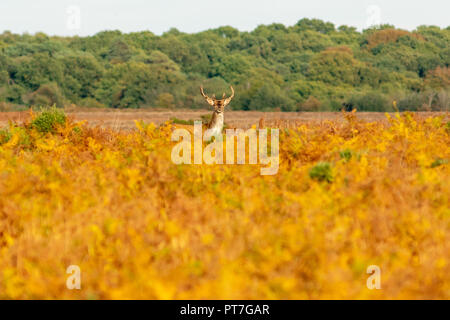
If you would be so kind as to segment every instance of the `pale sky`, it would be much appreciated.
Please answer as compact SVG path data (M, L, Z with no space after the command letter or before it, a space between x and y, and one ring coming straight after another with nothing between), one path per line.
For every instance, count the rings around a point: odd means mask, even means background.
M344 24L356 27L360 30L374 24L388 23L400 28L411 30L420 25L436 25L444 28L450 25L450 1L446 0L312 0L305 1L295 0L170 0L43 0L36 1L27 0L0 0L0 33L7 30L17 33L29 33L44 32L50 35L91 35L104 30L120 30L124 32L142 31L147 30L159 35L173 27L188 33L196 32L227 25L237 28L242 31L250 31L260 24L281 23L288 25L293 25L302 18L317 18L332 22L337 26Z

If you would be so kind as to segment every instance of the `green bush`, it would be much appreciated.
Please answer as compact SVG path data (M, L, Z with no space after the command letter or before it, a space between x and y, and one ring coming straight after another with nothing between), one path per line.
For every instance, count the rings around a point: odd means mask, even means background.
M309 174L310 178L320 181L332 182L334 178L333 177L331 164L327 162L320 162L310 169Z
M185 120L179 119L175 117L173 117L169 120L173 121L171 122L175 124L190 125L194 125L194 121L192 120Z
M351 150L347 149L346 149L344 150L343 150L339 152L340 158L344 160L346 162L350 161L351 157L352 159L353 153Z
M162 93L158 96L157 101L158 106L168 108L174 108L175 106L175 100L173 95L169 93L165 92L163 93Z
M251 98L251 101L249 107L250 110L265 110L278 109L282 111L294 111L294 104L292 100L284 94L278 86L266 84L261 87Z
M58 107L63 107L63 99L64 101L63 95L61 91L56 83L49 83L47 84L43 84L35 91L31 93L24 95L23 98L24 102L31 106L36 106L55 105Z
M58 109L54 106L53 107L45 109L33 120L31 124L33 128L42 133L55 132L56 127L59 125L64 125L66 120L66 116L62 110Z
M433 168L443 165L448 163L448 160L446 159L437 158L436 160L435 158L435 162L434 160L430 167Z
M0 129L0 145L1 145L8 142L10 140L11 136L11 134L9 130L5 129Z
M17 137L17 141L14 145L19 145L25 147L29 146L31 144L31 140L30 136L25 127L17 126L18 125L13 125L8 128L0 129L0 145L4 144L10 141L12 137L16 136Z
M80 101L79 105L82 107L91 108L106 108L106 106L98 101L94 98L88 97L90 98L86 98Z
M347 100L344 104L348 112L356 108L358 111L375 111L380 112L389 111L389 104L386 98L381 93L375 92L368 92L370 93L360 94L354 95Z
M427 102L423 94L419 93L412 93L407 95L403 98L404 99L399 100L397 105L400 112L407 111L407 110L412 111L417 111L421 110L423 105Z

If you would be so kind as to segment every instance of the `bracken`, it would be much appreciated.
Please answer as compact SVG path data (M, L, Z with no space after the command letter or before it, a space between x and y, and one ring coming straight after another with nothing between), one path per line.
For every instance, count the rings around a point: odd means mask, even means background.
M421 118L414 114L390 116L387 122L363 122L351 116L346 122L327 121L280 130L280 168L276 176L260 176L260 165L174 165L170 160L172 123L159 127L138 122L136 131L123 132L91 127L67 121L52 134L43 135L28 125L10 127L11 138L1 140L0 155L0 299L60 298L103 299L133 298L164 299L282 299L450 298L450 183L450 168L445 160L450 158L448 126L442 117ZM320 162L328 162L333 169L333 183L324 183L310 177L309 171ZM69 290L66 286L68 265L78 265L81 271L81 290ZM381 271L381 290L369 290L366 285L368 265L378 265ZM359 156L340 156L341 150L347 150Z

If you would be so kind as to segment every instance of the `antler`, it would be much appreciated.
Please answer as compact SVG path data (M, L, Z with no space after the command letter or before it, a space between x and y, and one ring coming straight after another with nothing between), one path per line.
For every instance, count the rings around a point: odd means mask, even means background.
M225 99L224 104L224 106L228 105L230 103L234 96L234 90L232 86L230 86L232 93L232 94L229 98ZM223 99L225 96L225 92L223 95Z
M209 97L205 94L202 86L200 86L200 90L202 95L206 100L208 104L211 104L209 105L214 106L214 99L213 99Z

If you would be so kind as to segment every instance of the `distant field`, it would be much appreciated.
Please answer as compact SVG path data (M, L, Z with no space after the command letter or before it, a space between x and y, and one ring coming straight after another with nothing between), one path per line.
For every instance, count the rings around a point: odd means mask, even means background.
M113 109L105 110L93 109L75 111L71 110L67 111L68 115L74 117L75 121L87 120L90 126L100 126L106 128L129 130L136 127L134 121L139 120L160 124L172 118L184 120L200 120L202 115L211 115L211 110L171 110L157 111L135 110L119 110ZM225 116L225 123L231 127L248 128L254 125L258 125L261 118L265 118L265 125L275 127L284 126L288 127L303 123L318 122L327 120L334 121L339 121L344 119L341 112L270 112L248 111L226 111ZM20 112L0 112L0 127L7 125L9 120L21 122L30 117L28 111ZM386 121L385 113L381 112L357 112L357 118L367 121ZM450 120L450 113L440 112L420 112L418 117L425 117L443 115Z

